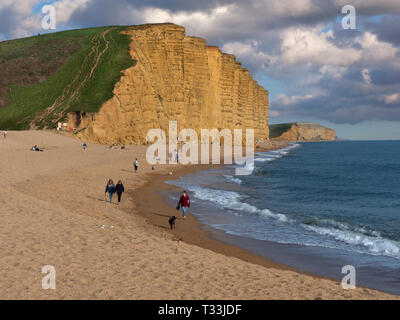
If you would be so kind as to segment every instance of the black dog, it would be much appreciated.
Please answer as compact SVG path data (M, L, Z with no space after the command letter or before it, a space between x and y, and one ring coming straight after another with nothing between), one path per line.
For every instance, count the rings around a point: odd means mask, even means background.
M169 222L171 229L175 228L175 220L178 219L174 216L170 218L169 221Z

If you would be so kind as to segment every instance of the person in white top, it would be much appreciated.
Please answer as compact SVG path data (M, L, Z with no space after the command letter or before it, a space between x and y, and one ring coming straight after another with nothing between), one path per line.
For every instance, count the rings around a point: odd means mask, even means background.
M4 130L3 133L4 140L6 138L8 134L7 130Z
M137 173L138 168L139 164L137 158L136 159L134 163L135 173Z

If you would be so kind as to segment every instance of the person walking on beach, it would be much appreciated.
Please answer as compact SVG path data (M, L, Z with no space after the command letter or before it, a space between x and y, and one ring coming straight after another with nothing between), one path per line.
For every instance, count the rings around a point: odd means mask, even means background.
M109 180L106 186L105 193L106 194L108 193L109 195L110 203L112 203L113 194L114 194L116 190L115 185L112 179L109 179Z
M134 163L135 172L136 174L138 169L139 163L137 157Z
M183 191L178 204L177 209L181 208L182 210L183 218L186 219L186 214L187 210L190 206L190 201L189 196L188 196L186 191Z
M84 152L86 152L87 146L87 144L85 143L83 143L83 148Z
M3 133L3 138L6 139L8 134L7 130L4 130Z
M118 200L118 205L120 204L121 200L122 193L124 192L124 186L121 180L119 180L115 188L116 194L117 192Z

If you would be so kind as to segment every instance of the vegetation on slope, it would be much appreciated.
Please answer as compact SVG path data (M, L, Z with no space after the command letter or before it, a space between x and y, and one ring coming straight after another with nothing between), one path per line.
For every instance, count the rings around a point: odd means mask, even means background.
M43 35L0 43L0 66L8 65L7 74L15 74L19 62L30 61L39 65L23 72L21 77L11 77L12 81L0 83L0 93L8 104L0 110L0 128L15 129L54 127L57 121L63 120L68 112L97 112L102 104L112 97L114 87L122 75L121 71L133 66L135 62L131 58L128 48L130 42L129 37L121 32L127 27L103 27L68 31Z
M269 131L270 129L269 135L271 139L274 138L281 136L281 135L292 127L293 123L285 123L281 124L277 124L269 125Z

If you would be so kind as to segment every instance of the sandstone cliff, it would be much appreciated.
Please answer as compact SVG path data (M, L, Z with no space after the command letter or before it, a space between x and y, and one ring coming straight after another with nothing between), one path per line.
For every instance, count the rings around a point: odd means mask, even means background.
M299 122L297 123L292 123L271 125L269 126L270 130L270 138L274 140L301 141L331 141L336 139L336 134L334 130L330 129L314 123L304 122Z
M145 144L148 129L161 128L168 134L168 125L170 120L177 120L179 130L183 128L194 128L200 135L200 129L236 129L254 128L256 140L269 138L268 119L268 91L263 88L253 79L248 70L243 68L233 55L222 53L217 47L207 46L205 39L187 36L183 27L172 24L134 26L125 32L131 36L130 54L137 61L136 65L126 70L114 89L114 97L108 101L94 114L69 114L69 124L76 128L81 139L102 144L120 143L129 144Z

